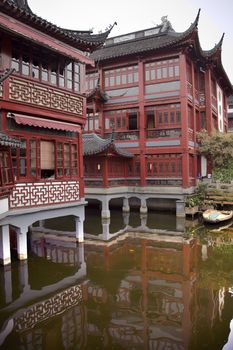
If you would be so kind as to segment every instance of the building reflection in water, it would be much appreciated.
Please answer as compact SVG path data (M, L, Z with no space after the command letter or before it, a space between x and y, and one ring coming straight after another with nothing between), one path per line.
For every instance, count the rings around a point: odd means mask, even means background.
M215 291L210 289L201 290L198 280L198 265L203 249L196 238L186 238L181 234L176 234L172 231L163 234L149 231L145 224L145 218L141 217L141 226L145 232L139 232L138 227L121 231L116 235L109 234L109 221L102 221L103 232L94 239L88 234L84 244L77 244L71 231L65 235L58 231L46 228L41 224L31 230L30 243L33 257L27 262L17 265L18 284L12 284L11 269L4 268L1 275L4 279L4 304L0 312L1 316L0 343L6 349L11 349L16 339L20 349L108 349L188 349L191 343L197 344L195 336L200 318L199 313L202 309L202 318L206 310L205 321L211 328L210 321L214 324L225 306L220 294L221 289ZM206 297L204 310L200 299ZM206 251L202 260L209 259ZM129 227L128 218L124 224ZM13 290L18 288L18 294ZM39 265L44 267L41 271Z

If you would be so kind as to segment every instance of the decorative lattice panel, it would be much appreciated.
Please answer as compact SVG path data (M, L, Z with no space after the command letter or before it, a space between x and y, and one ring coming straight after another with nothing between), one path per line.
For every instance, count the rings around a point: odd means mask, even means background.
M77 114L82 115L83 113L83 97L79 96L50 87L44 86L40 84L19 79L11 76L9 86L9 98L14 101L28 103L38 106L40 106Z
M55 294L54 296L49 299L43 301L33 305L25 310L21 316L14 318L14 322L15 330L19 332L25 331L34 327L39 323L62 313L71 307L81 302L83 298L82 289L82 285L77 285L72 287L71 287L60 293Z
M59 203L67 203L77 201L79 200L79 181L65 181L49 182L43 181L45 182L31 183L21 183L16 185L13 190L10 196L10 209L17 209L19 208L58 204Z

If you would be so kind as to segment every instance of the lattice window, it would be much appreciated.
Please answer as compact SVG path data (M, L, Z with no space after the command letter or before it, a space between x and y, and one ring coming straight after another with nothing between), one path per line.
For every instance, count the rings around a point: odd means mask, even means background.
M150 177L180 177L181 175L181 168L182 170L181 155L179 154L163 154L159 155L156 155L152 156L147 159L147 176Z
M179 77L180 74L179 69L179 61L178 57L173 59L164 60L160 61L156 61L148 63L145 64L145 81L148 82L160 80L165 80Z
M97 112L97 114L89 113L87 115L86 122L84 130L87 131L94 131L99 130L99 116Z
M99 75L98 72L96 72L92 73L86 74L86 91L90 91L94 89L95 88L96 88L98 80Z
M137 83L138 81L138 66L136 65L134 66L130 66L113 69L104 71L104 80L105 88L128 85L132 85Z
M76 62L64 62L64 59L61 59L57 56L55 57L48 54L43 54L35 48L23 47L14 42L13 43L12 56L11 63L11 67L15 69L16 73L29 77L64 88L69 89L75 91L80 91L81 73L81 64Z
M19 149L12 149L12 161L14 173L17 179L27 178L32 179L57 178L61 179L64 178L68 179L77 178L78 174L78 165L79 161L78 152L78 145L73 142L62 142L54 140L42 140L38 138L33 138L26 140L21 138L21 142L24 143L25 148Z
M156 128L160 129L166 127L180 126L181 122L181 118L180 105L178 104L172 104L170 105L165 105L150 107L146 108L145 113L146 111L146 123L147 129L151 129Z
M13 184L13 175L11 161L10 155L10 151L8 150L0 150L0 187L4 187L4 186ZM0 192L1 194L1 189Z
M105 130L112 130L113 127L115 131L139 130L138 129L138 110L136 109L130 109L126 110L120 110L108 112L105 115Z

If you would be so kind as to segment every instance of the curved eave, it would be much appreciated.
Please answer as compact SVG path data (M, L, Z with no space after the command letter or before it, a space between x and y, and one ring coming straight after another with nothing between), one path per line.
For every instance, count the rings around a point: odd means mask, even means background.
M113 144L113 149L115 150L116 154L122 157L128 158L132 158L135 156L131 153L126 151L124 151L118 147L117 146L116 144Z
M232 85L225 70L223 66L221 57L224 34L222 36L219 42L215 45L213 49L209 50L202 50L199 40L198 34L197 32L196 41L196 52L200 58L204 66L211 66L214 71L216 72L216 76L221 78L219 79L221 84L228 95L233 93L232 86Z
M200 10L195 20L185 32L179 33L172 31L165 32L158 35L154 35L125 42L106 46L101 49L94 52L91 56L92 59L99 62L116 58L131 56L137 54L153 52L159 50L175 47L180 44L184 42L188 39L192 37L197 28L199 18ZM110 51L115 47L115 53Z
M219 42L210 50L203 50L202 52L203 56L208 57L208 58L211 57L217 57L221 56L222 45L225 33L224 32Z
M3 146L14 148L24 148L24 147L21 141L16 138L12 137L9 136L2 132L0 132L0 145Z
M91 35L91 31L73 31L64 29L59 27L36 15L28 10L17 7L15 4L8 0L1 0L0 5L0 10L6 14L11 16L20 21L47 34L79 49L92 52L103 45L112 28L103 33L99 34Z
M83 137L83 156L102 155L106 155L106 151L110 150L114 152L116 155L127 158L132 158L134 155L126 151L120 149L114 142L114 132L106 139L104 139L99 136L95 134L84 134Z
M87 101L88 102L90 102L94 100L98 100L103 102L107 102L108 100L108 99L105 92L102 90L101 90L99 86L98 86L86 95Z
M95 134L84 134L83 137L83 156L91 155L95 155L101 153L107 149L112 142L112 137L108 138L109 139L104 139Z

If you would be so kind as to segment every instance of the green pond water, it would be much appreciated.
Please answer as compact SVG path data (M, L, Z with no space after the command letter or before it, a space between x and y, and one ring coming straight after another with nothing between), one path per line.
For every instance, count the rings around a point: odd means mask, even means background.
M36 223L28 235L29 257L27 261L19 262L12 251L12 265L0 268L1 289L0 294L0 349L13 350L44 349L48 350L117 349L181 350L185 349L228 350L233 349L233 301L233 227L229 222L223 227L204 226L198 218L191 220L178 219L171 213L149 212L147 216L140 216L138 212L123 215L119 210L111 210L111 220L101 220L99 211L95 208L87 209L85 224L85 241L82 245L76 243L74 234L75 224L72 217L64 217L46 221L43 225Z

